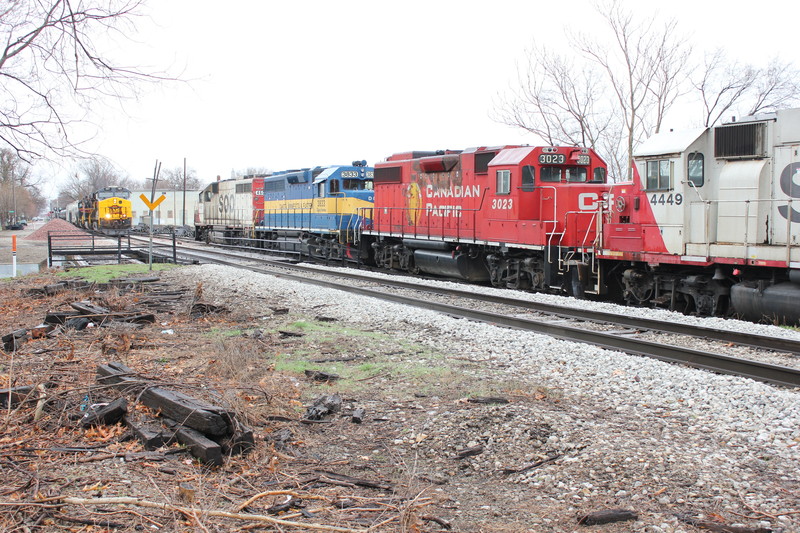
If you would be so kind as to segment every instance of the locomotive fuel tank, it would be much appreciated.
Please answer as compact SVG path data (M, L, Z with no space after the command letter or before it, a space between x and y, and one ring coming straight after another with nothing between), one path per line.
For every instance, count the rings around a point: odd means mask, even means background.
M414 251L415 266L420 270L427 273L447 277L451 277L463 279L473 282L487 281L490 277L483 261L479 258L474 258L465 253L441 251L426 249L418 249Z
M800 301L800 284L789 282L785 282L763 287L756 283L741 283L731 286L731 302L734 308L741 318L757 322L762 320L773 321L788 324L800 325L800 307L797 302Z

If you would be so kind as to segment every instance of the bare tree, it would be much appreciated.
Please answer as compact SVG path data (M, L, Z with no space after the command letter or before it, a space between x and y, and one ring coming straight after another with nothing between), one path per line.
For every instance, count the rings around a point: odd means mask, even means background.
M247 167L240 175L247 176L267 176L273 172L265 167Z
M59 191L59 200L67 199L75 201L90 195L99 189L111 186L119 186L134 189L140 185L120 172L106 159L96 157L81 161L76 172L67 179Z
M552 144L566 143L594 147L608 161L611 177L630 178L632 155L635 146L648 134L659 131L664 117L680 95L689 51L688 46L677 32L677 21L671 20L656 24L653 18L648 21L636 17L622 6L620 0L597 1L595 8L603 18L608 35L568 35L571 57L563 56L541 47L528 54L529 62L527 70L519 76L519 89L496 108L499 121L531 131Z
M597 77L586 72L591 66L576 66L575 61L559 54L549 47L534 45L527 53L527 67L518 70L518 89L509 97L502 98L497 107L495 119L503 123L524 129L539 136L550 145L565 144L594 147L598 139L609 126L609 113L600 109L598 102L603 101L604 91Z
M43 209L46 203L39 189L37 180L33 178L30 166L20 159L15 152L9 149L3 148L0 151L0 221L5 223L33 217Z
M705 56L703 65L693 85L700 94L703 106L703 124L707 127L712 126L738 102L746 95L755 82L758 74L757 70L748 65L741 65L736 62L727 61L725 54L720 48Z
M162 170L159 177L159 185L161 187L173 190L183 190L184 186L184 171L182 167L177 167L170 169ZM187 169L186 174L186 190L197 190L201 188L201 182L197 177L194 169Z
M107 44L116 39L128 40L135 31L135 24L144 0L16 0L1 3L0 10L0 75L0 144L15 151L20 158L27 161L49 156L86 155L80 147L82 140L73 138L72 129L77 123L87 121L89 105L108 96L116 100L135 94L139 82L158 81L170 78L118 63L102 50L121 49L119 43Z
M761 69L752 88L752 100L748 114L753 115L759 112L773 110L788 107L800 101L800 72L789 63L782 62L776 56L766 67Z
M653 126L657 131L665 114L675 101L679 74L686 66L681 60L689 55L686 45L676 34L677 22L673 19L657 25L652 17L649 21L637 20L630 11L624 9L620 0L608 0L595 5L611 33L611 47L606 47L595 37L582 36L576 44L579 50L603 69L610 88L622 117L626 136L625 150L627 154L626 175L630 180L632 169L632 156L635 145L651 132L646 117L654 115Z
M797 104L800 100L800 71L790 63L783 62L777 57L771 60L769 64L762 68L729 60L722 49L718 49L705 56L702 68L693 82L693 86L698 92L702 101L705 127L712 126L728 113L753 115L765 111L771 111Z
M652 125L644 129L653 133L660 133L666 112L674 105L678 98L688 92L683 88L691 73L690 63L691 51L689 47L678 43L680 38L676 37L677 21L671 20L664 32L660 34L660 39L654 53L655 71L652 83L648 88L653 102ZM642 118L646 125L650 122L651 117L649 113Z

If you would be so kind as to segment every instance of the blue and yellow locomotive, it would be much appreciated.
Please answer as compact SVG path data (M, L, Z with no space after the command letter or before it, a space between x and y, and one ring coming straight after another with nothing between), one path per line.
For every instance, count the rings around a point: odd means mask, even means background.
M364 223L363 214L374 205L373 176L373 167L367 167L365 161L355 161L351 166L336 166L278 172L264 178L263 215L255 230L268 235L271 240L288 244L300 240L302 252L315 258L355 260L366 257L366 250L359 251L354 244L356 233Z
M355 161L352 165L309 168L285 171L212 183L201 192L196 221L196 238L226 244L247 244L254 247L298 251L316 258L357 260L368 256L368 250L360 250L356 244L357 232L370 221L364 219L365 213L370 213L374 203L373 180L373 168L366 166L366 161Z

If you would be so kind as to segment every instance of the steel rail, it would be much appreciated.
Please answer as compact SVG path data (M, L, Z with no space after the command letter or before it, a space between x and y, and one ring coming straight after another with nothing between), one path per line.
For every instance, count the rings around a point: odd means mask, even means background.
M351 272L340 272L332 273L310 266L299 264L287 265L286 261L274 260L275 265L307 272L332 275L395 287L476 300L496 304L512 306L569 319L608 323L637 329L684 335L767 350L784 352L792 354L800 354L800 341L785 338L733 331L703 326L670 322L647 318L635 317L604 311L574 308L510 297L483 294L464 290L433 287L413 282L383 279ZM236 254L216 251L212 253L237 257L242 257ZM259 259L268 263L274 261Z
M515 298L482 294L469 291L431 287L410 282L378 279L364 275L344 273L342 275L350 278L376 282L397 287L459 297L522 308L571 319L610 323L633 328L672 333L743 345L770 350L800 354L800 341L790 339L726 330L704 326L667 322L654 319L627 316L609 312L567 307ZM305 267L305 271L325 272L311 267ZM292 268L304 269L303 265L296 265Z
M207 259L216 263L270 275L303 283L340 290L351 293L435 311L457 317L546 335L564 340L592 345L607 349L620 351L630 354L649 357L664 361L684 364L689 366L790 387L800 387L800 369L765 363L687 348L630 338L623 336L583 329L560 324L547 323L489 312L462 308L457 306L394 294L328 281L275 272L255 266L242 265L232 261Z

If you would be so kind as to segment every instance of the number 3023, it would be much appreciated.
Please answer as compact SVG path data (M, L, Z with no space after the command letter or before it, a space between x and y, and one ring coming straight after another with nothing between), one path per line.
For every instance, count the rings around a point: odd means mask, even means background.
M676 194L671 194L667 195L663 194L653 194L650 199L650 203L653 205L681 205L683 200L682 194L678 193Z
M513 199L507 198L494 198L492 201L492 209L507 210L512 209L513 203Z

